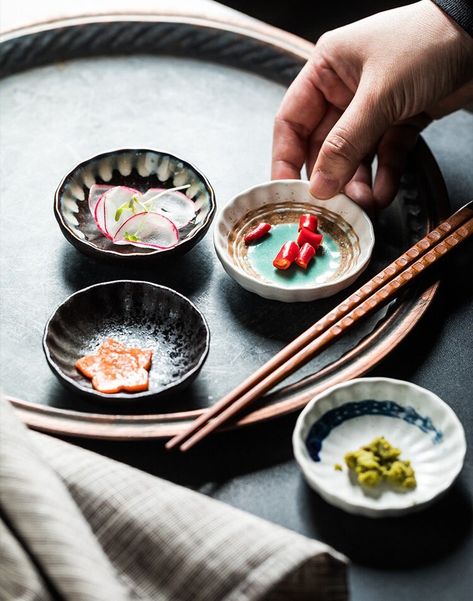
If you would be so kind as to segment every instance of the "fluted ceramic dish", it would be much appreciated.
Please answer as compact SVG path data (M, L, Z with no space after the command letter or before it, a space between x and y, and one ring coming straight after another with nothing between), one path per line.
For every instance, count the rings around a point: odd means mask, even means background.
M63 178L56 191L54 202L54 213L63 234L79 251L96 258L119 261L146 263L153 262L175 254L182 254L190 250L206 233L214 216L216 205L214 192L207 178L190 163L165 151L146 149L118 149L98 155L86 160L75 167ZM191 184L184 193L195 202L196 216L180 233L180 239L176 246L163 250L141 248L131 245L115 245L99 231L88 206L88 197L90 188L93 184L122 185L144 192L151 188L169 188Z
M353 283L368 265L374 245L374 234L372 225L366 213L345 195L340 194L328 201L317 200L309 193L308 182L296 180L278 180L255 186L234 197L217 217L214 232L214 243L217 255L227 273L246 289L263 297L286 302L309 301L333 295ZM306 271L293 264L286 272L273 268L272 261L284 242L297 239L297 226L302 213L312 213L318 216L320 232L324 234L322 246ZM243 238L255 225L263 221L271 223L274 227L266 238L256 244L246 245Z
M466 450L465 434L460 421L451 408L432 392L408 382L385 378L361 378L337 385L314 398L300 414L293 435L293 447L295 456L309 485L328 502L348 512L373 517L395 516L418 510L430 504L450 487L461 470ZM383 436L393 445L401 449L401 459L409 459L415 471L418 486L408 491L397 491L388 485L381 485L370 489L357 483L344 463L345 453L359 448L378 436ZM335 464L343 465L342 471L336 471Z
M205 318L190 300L170 288L143 281L120 280L90 286L71 295L56 309L46 325L43 340L43 348L49 365L53 372L64 385L97 401L132 401L157 399L182 389L196 378L208 354L210 334ZM105 339L111 337L127 345L153 350L152 364L149 374L149 390L143 392L106 394L97 391L93 388L90 380L77 371L75 364L80 357L93 353Z

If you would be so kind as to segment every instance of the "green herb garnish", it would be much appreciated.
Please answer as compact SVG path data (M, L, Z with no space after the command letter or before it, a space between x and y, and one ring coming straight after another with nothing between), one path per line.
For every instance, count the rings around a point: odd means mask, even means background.
M125 232L124 239L130 242L140 242L140 240L136 234L128 233L130 232Z
M130 201L126 202L118 208L115 214L115 221L119 221L120 218L124 210L131 210L131 212L135 213L134 202L138 202L138 199L134 196L133 196Z

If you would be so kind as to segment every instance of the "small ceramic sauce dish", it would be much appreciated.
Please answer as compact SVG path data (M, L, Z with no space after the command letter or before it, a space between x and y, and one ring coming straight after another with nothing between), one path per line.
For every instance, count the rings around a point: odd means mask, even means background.
M421 509L431 503L449 488L461 471L466 451L466 442L463 427L453 410L434 393L408 382L385 378L360 378L337 385L314 398L300 414L293 435L293 446L295 457L309 485L328 502L350 513L373 517L395 516ZM356 450L381 436L401 451L400 460L409 460L415 473L416 487L403 489L394 484L382 482L371 487L359 484L353 471L347 467L344 457L347 452Z
M54 213L62 232L68 241L82 252L95 258L124 262L153 263L165 257L176 254L182 254L190 250L206 233L214 216L216 205L214 192L206 177L191 164L176 156L164 151L145 149L131 149L127 148L110 151L93 157L77 165L63 179L56 190L54 204ZM194 203L195 215L189 223L179 231L179 239L177 244L163 250L135 246L127 244L117 245L100 232L89 207L89 192L94 185L104 189L108 186L124 186L145 194L148 190L166 189L189 185L182 192Z
M96 401L131 401L160 399L189 385L197 376L208 354L210 335L208 326L203 315L190 300L170 288L143 281L120 280L90 286L71 295L56 309L46 325L43 340L43 348L49 365L53 372L65 386ZM76 367L77 360L88 355L95 354L99 346L109 337L127 346L153 351L148 390L139 392L102 393L94 389L90 380L79 372Z
M217 217L214 233L214 243L217 255L227 273L246 289L263 297L286 302L309 301L335 294L352 283L368 265L374 243L374 234L372 224L364 211L346 196L340 194L327 201L318 200L309 193L308 182L296 180L279 180L262 184L251 188L233 198ZM318 219L318 230L324 237L320 249L305 271L294 264L288 270L278 270L271 264L282 245L288 241L297 239L299 219L303 213L315 214ZM246 244L243 237L260 222L269 222L272 227L268 235L256 243Z

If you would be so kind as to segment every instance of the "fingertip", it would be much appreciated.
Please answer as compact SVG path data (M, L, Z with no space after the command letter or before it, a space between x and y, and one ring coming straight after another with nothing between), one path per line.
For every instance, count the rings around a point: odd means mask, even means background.
M398 170L385 165L380 165L378 168L373 189L374 198L376 203L379 208L385 208L394 200L399 186L400 178L400 174Z
M359 201L361 202L372 199L372 191L370 186L366 183L352 180L345 186L344 191L346 195L350 197L353 201L357 202Z
M310 179L309 190L312 195L317 198L323 200L327 200L331 198L340 191L341 187L340 182L319 170L313 172Z
M376 202L374 198L373 191L370 185L366 183L352 180L344 187L344 193L352 200L361 207L368 212L370 212L374 210L376 206Z
M271 169L271 180L292 179L300 179L300 170L284 161L280 160L275 160L277 161L273 161Z
M321 173L312 184L312 189L318 194L323 194L322 199L334 194L347 184L356 172L364 158L372 153L378 141L389 125L389 120L382 105L373 103L373 96L366 83L362 86L361 80L356 93L347 108L325 138L319 153L315 167L316 172Z
M413 148L416 142L419 132L417 128L410 125L400 124L390 128L383 137L378 147L378 166L375 181L373 188L375 200L380 208L388 206L394 199L398 190L402 173L405 165L408 152Z

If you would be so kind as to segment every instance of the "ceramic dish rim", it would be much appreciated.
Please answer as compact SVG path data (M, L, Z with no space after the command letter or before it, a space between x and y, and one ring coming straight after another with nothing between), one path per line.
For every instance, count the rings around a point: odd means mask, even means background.
M255 277L233 263L228 256L228 249L221 249L217 238L221 235L218 230L223 214L239 199L258 189L279 184L295 185L308 184L306 180L286 179L270 180L250 187L232 197L225 206L218 211L214 225L213 240L216 253L223 266L235 272L242 278L251 282L265 292L276 291L289 294L304 292L308 293L323 290L329 291L336 287L339 292L341 285L355 276L361 275L368 265L371 258L375 242L374 228L370 218L362 208L345 194L339 194L355 206L363 217L368 229L369 242L366 248L365 257L360 251L360 259L345 273L329 282L314 284L310 286L297 286L288 288L283 285L269 283ZM273 204L269 202L266 206ZM331 202L320 200L322 202Z
M90 248L95 252L102 253L106 256L118 257L125 260L129 258L138 259L151 256L164 255L169 251L173 251L189 241L210 226L216 213L216 204L215 191L206 176L196 167L188 161L172 153L161 149L120 147L116 148L93 155L79 162L63 176L54 193L54 214L61 227L65 229L78 243L83 244ZM203 182L209 194L209 200L210 208L207 215L199 225L187 236L181 240L174 246L164 249L145 249L150 252L132 252L124 254L118 250L108 249L101 249L95 244L86 239L79 238L73 229L65 222L62 211L60 207L60 194L67 179L78 170L94 160L97 160L108 157L107 156L127 152L147 152L170 156L174 159L183 163L196 173Z
M463 468L467 447L465 432L462 423L452 408L436 394L421 386L405 380L383 377L370 377L368 378L356 378L334 385L316 396L307 404L298 417L293 431L292 442L294 456L308 484L312 488L327 502L334 506L350 513L373 517L384 517L393 516L420 510L442 495L451 487ZM326 491L325 487L321 485L312 471L312 460L307 457L305 452L306 444L302 436L302 430L307 424L310 414L317 403L327 398L340 389L348 388L361 383L369 385L380 384L390 387L403 387L413 389L427 397L431 403L441 406L456 426L460 444L459 459L456 469L452 470L445 479L440 487L432 493L425 493L416 504L406 504L402 506L395 506L388 504L378 508L354 501L344 495Z
M166 394L182 385L198 373L203 366L208 356L210 347L210 330L206 318L193 302L182 294L169 287L144 280L138 280L122 279L96 283L81 289L69 295L53 310L45 325L42 338L42 347L48 364L58 378L83 394L100 401L122 401L150 400ZM135 393L103 393L94 389L86 389L64 373L53 359L47 341L50 324L60 309L74 298L92 289L118 284L138 284L150 286L154 288L167 291L187 302L196 312L200 318L205 330L205 347L196 365L176 381L171 383L157 391L148 390Z

